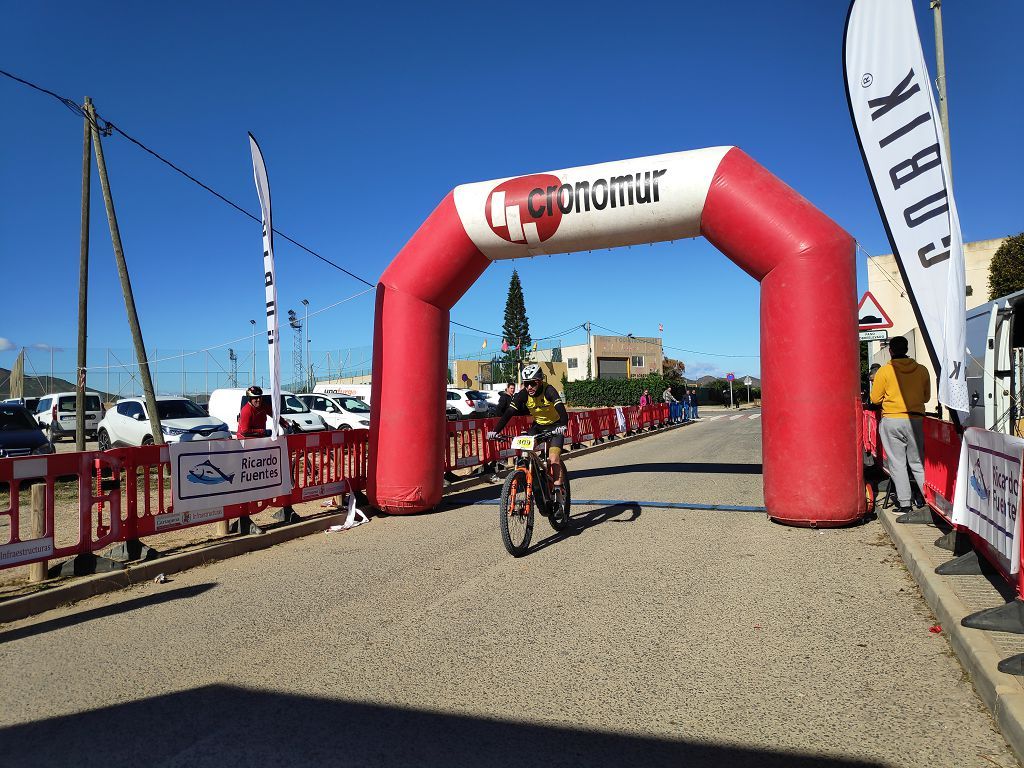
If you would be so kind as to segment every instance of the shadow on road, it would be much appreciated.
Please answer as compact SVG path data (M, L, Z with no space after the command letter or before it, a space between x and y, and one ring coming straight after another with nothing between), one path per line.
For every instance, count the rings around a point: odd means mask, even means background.
M628 523L637 520L641 514L641 509L638 504L631 502L610 505L593 510L589 512L571 517L569 526L563 531L554 533L550 536L539 541L525 553L526 557L567 538L576 536L597 525L608 522ZM624 511L630 511L629 517L619 518ZM538 515L538 525L542 522Z
M258 691L230 686L215 685L1 729L0 750L8 764L20 766L54 766L71 762L80 767L113 768L154 764L225 768L232 766L422 766L427 768L521 766L587 766L593 768L684 766L691 768L869 768L879 763L683 740L531 724L523 713L513 713L505 720ZM146 726L116 729L117 741L97 749L97 734L111 734L112 724L150 724Z
M216 586L216 582L176 588L145 596L111 604L50 620L37 623L0 633L0 644L6 643L60 629L78 625L94 620L176 600L198 596Z
M584 469L578 469L570 467L571 478L594 477L632 473L692 473L715 474L747 474L754 475L764 473L762 464L717 463L665 462L661 463L651 462L645 463Z

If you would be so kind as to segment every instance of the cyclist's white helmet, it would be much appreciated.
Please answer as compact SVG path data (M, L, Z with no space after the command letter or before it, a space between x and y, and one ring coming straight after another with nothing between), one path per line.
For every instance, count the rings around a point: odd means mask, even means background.
M544 381L545 375L540 365L536 364L529 364L522 370L522 379L524 382L529 381Z

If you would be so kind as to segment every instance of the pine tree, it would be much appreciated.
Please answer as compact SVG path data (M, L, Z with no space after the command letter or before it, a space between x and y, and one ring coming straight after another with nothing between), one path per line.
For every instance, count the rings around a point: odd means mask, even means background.
M523 360L528 359L532 342L521 283L517 271L513 270L510 280L509 288L504 315L503 332L504 337L508 344L508 350L503 357L508 364L508 372L518 372L519 366Z

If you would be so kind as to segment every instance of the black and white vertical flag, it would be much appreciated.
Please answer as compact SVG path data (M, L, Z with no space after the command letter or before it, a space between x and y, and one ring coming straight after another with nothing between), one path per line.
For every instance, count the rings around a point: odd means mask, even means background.
M270 189L265 163L259 146L253 135L248 133L253 164L254 176L261 208L263 233L263 257L270 379L270 393L273 411L272 422L270 426L271 437L278 437L281 410L280 361L278 310L273 248L273 232Z
M961 231L953 195L942 130L910 0L852 0L848 16L844 44L844 71L849 105L857 137L887 234L938 376L938 402L963 414L969 410L965 357L965 274Z

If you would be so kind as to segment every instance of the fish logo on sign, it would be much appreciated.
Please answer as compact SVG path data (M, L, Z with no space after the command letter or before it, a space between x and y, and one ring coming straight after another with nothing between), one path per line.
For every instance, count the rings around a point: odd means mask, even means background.
M893 323L870 292L870 290L863 295L858 307L858 327L860 331L888 329L893 327Z
M209 485L215 485L223 483L231 483L236 474L226 474L209 460L207 460L189 469L186 478L190 483Z
M979 458L976 462L969 480L969 485L979 497L983 501L987 501L989 492L985 483L983 471Z

